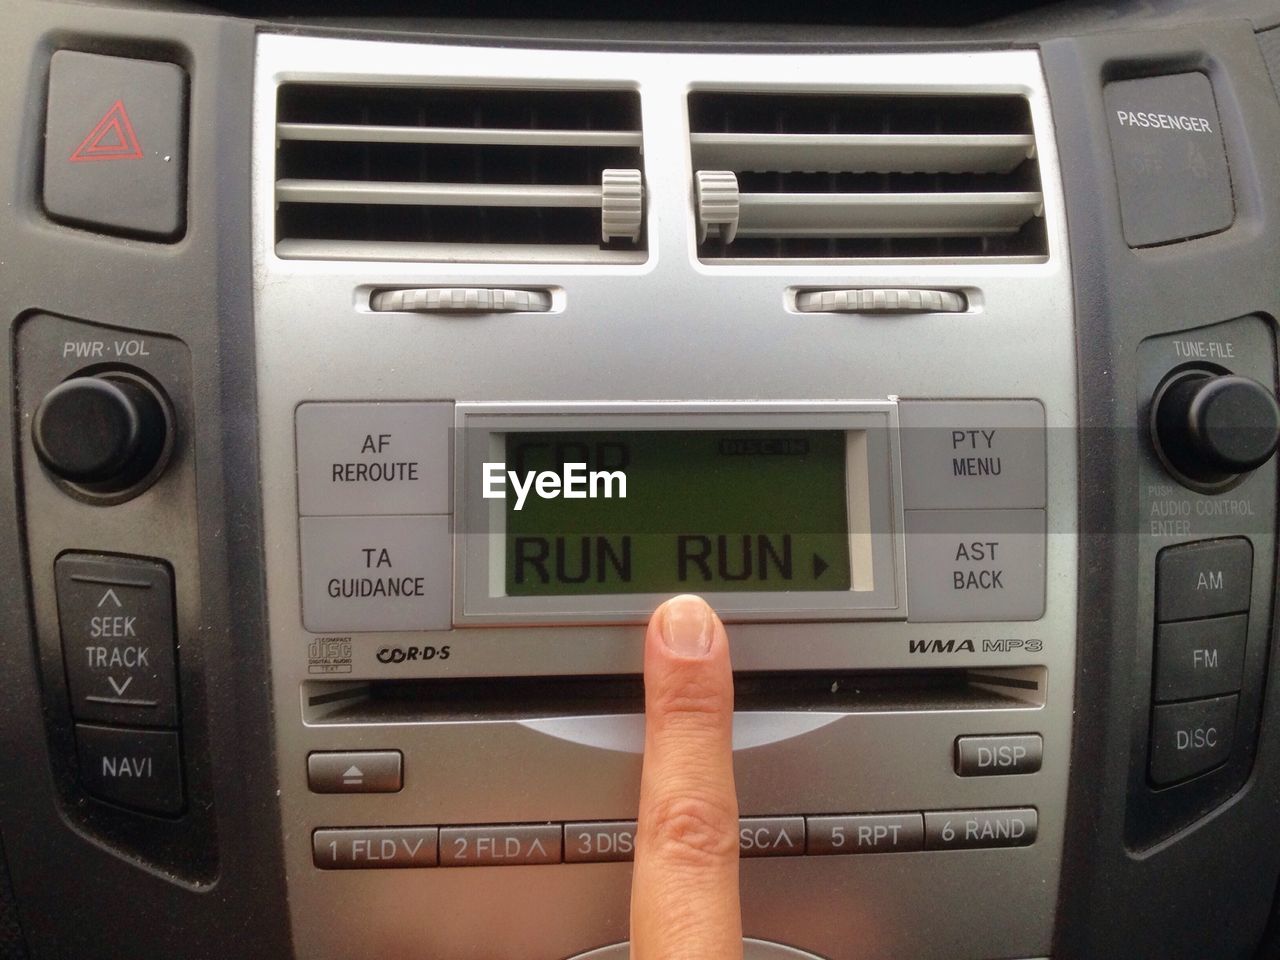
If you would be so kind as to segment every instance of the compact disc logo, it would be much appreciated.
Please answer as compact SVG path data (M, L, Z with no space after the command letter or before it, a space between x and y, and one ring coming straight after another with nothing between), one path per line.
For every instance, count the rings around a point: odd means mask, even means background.
M396 664L435 660L446 660L450 658L451 652L450 644L439 647L430 646L388 647L380 648L376 655L378 662L385 664Z

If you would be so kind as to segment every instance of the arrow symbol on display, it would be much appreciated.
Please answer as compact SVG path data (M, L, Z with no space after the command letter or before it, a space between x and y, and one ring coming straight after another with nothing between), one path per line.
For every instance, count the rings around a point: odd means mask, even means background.
M109 588L103 595L96 606L100 609L109 598L114 603L117 608L122 607L122 604L120 600L113 589Z
M123 695L132 682L133 676L127 677L123 683L118 683L114 677L108 676L108 680L117 697Z
M825 560L815 553L812 560L813 578L816 580L828 569L829 565Z

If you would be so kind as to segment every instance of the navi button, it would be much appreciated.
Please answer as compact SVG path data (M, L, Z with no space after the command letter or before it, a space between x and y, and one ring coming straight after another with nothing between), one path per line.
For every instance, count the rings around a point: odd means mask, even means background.
M118 728L77 723L76 736L81 784L88 793L105 801L148 813L175 815L181 812L184 805L179 738L177 733L172 731Z

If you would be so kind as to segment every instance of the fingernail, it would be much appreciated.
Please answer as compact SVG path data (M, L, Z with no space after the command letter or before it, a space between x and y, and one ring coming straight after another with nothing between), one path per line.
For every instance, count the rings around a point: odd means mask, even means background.
M683 594L667 602L664 608L662 636L668 649L679 656L696 657L705 655L710 648L712 636L712 616L709 606L699 597Z

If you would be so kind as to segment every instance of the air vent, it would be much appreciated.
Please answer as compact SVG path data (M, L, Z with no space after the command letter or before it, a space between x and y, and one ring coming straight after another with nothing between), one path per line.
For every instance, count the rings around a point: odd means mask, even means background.
M282 84L278 94L276 183L276 252L282 258L527 262L632 262L644 259L643 196L638 95L631 91L405 87L310 84Z
M1048 255L1040 181L1028 102L1020 96L940 95L925 96L752 94L701 92L690 95L691 141L699 231L699 252L702 260L798 259L802 260L971 258L1042 260Z

